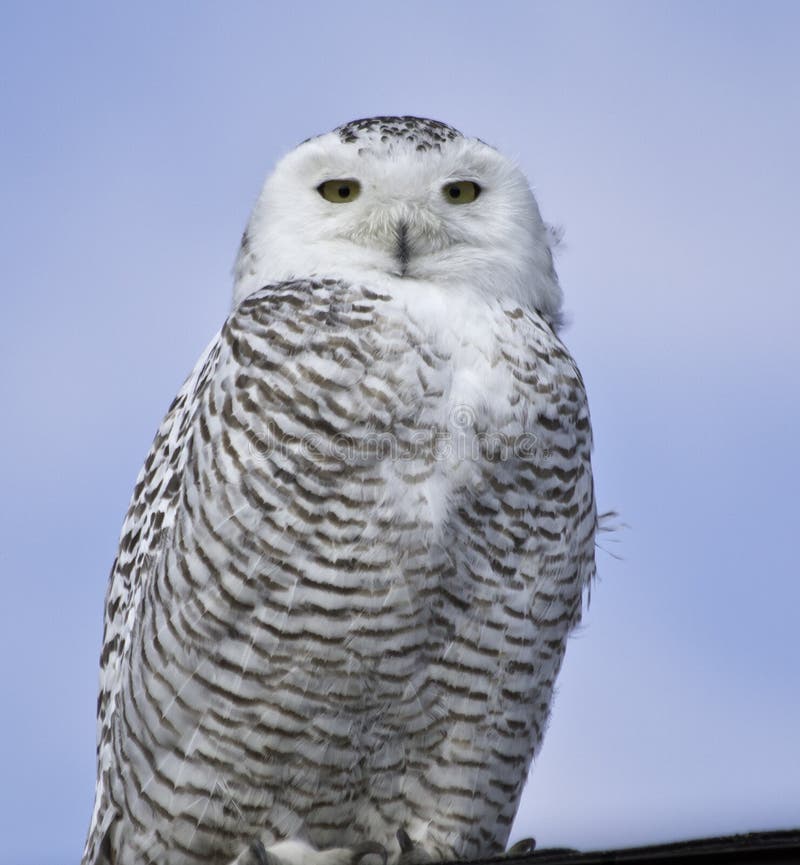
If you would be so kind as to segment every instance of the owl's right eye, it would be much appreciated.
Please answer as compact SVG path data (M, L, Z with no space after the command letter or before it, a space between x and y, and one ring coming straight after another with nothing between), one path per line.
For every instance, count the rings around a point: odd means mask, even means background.
M351 179L334 179L325 181L318 186L317 190L324 199L332 203L349 203L358 197L361 189L360 184L357 180Z

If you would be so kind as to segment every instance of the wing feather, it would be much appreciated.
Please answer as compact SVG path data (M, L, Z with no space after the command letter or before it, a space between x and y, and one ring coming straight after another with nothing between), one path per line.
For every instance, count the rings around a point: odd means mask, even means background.
M146 589L146 582L161 551L166 534L174 523L179 487L178 480L184 468L193 421L201 401L202 394L212 380L220 354L220 336L218 333L205 350L173 401L158 430L148 455L137 479L131 501L122 527L118 551L111 568L105 604L104 632L100 663L100 681L97 710L97 780L94 808L81 865L105 865L110 862L104 841L116 815L114 806L110 799L107 775L111 758L111 729L124 666L141 598Z

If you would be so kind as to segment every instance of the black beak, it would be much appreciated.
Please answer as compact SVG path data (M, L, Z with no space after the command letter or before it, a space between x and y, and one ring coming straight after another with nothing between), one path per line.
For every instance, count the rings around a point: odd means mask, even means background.
M408 238L408 226L406 222L400 222L397 227L397 256L400 266L401 277L406 274L410 253Z

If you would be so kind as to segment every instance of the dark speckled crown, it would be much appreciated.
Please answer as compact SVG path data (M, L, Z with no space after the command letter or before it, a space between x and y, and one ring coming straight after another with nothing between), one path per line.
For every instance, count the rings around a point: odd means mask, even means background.
M381 116L351 121L335 129L343 143L354 143L361 146L368 147L378 144L389 145L403 142L414 147L419 151L440 150L443 143L463 137L457 129L435 120L410 116Z

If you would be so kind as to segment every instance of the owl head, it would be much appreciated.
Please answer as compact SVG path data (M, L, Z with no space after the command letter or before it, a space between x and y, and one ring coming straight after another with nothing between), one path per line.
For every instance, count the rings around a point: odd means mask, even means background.
M301 278L334 278L390 287L396 297L412 279L424 290L425 283L453 293L475 292L484 296L510 299L535 309L554 322L559 318L562 296L552 261L549 234L525 176L509 159L478 139L468 138L444 123L415 117L377 117L354 121L300 144L280 161L262 189L246 229L235 268L234 305L269 283Z

